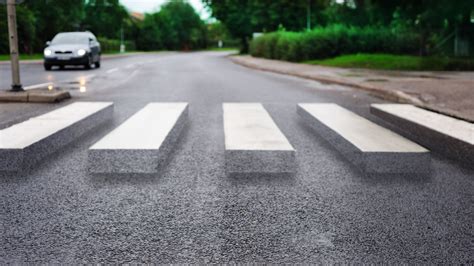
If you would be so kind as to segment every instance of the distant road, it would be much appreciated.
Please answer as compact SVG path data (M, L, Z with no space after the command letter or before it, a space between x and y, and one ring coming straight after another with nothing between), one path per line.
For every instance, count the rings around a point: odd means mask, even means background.
M147 55L143 53L128 53L130 54L103 55L102 58L103 62L107 62L99 69L85 70L82 66L76 67L72 66L67 68L66 70L53 69L52 71L45 71L42 65L43 60L29 60L21 61L21 77L22 85L29 86L41 84L49 82L55 82L67 80L72 80L86 76L95 75L105 72L116 66L122 66L122 64L133 62L133 60L141 61L141 57L146 59ZM8 61L0 61L0 90L9 89L11 83L10 62ZM148 54L150 57L152 54Z

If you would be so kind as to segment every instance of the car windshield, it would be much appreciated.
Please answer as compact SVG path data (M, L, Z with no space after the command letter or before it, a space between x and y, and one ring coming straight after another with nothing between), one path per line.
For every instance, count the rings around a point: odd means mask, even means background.
M87 44L89 39L87 35L81 34L67 33L69 34L60 34L56 35L52 41L53 44Z

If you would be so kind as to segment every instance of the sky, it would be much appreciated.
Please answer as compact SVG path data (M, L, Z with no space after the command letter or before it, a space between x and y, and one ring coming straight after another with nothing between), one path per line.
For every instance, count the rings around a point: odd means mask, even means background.
M120 2L130 10L133 11L143 13L147 12L151 12L158 9L164 3L170 1L168 0L120 0ZM204 7L201 1L202 0L188 0L188 1L195 9L201 16L204 20L209 18L209 13Z

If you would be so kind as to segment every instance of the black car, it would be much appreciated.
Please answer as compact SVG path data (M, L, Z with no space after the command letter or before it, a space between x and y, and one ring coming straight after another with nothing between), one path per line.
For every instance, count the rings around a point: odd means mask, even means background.
M45 70L50 70L54 66L58 66L62 68L67 65L83 65L86 69L90 69L93 64L96 68L100 68L101 52L100 44L95 36L90 32L64 32L56 35L51 42L47 42L47 46L44 51L44 66Z

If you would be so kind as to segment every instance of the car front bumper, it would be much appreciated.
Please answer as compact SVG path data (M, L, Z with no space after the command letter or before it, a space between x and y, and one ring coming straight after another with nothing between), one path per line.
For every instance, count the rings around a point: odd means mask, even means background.
M89 57L87 54L81 57L76 56L72 56L68 58L62 58L54 56L50 57L45 57L44 60L44 64L51 65L83 65L88 63L89 61Z

